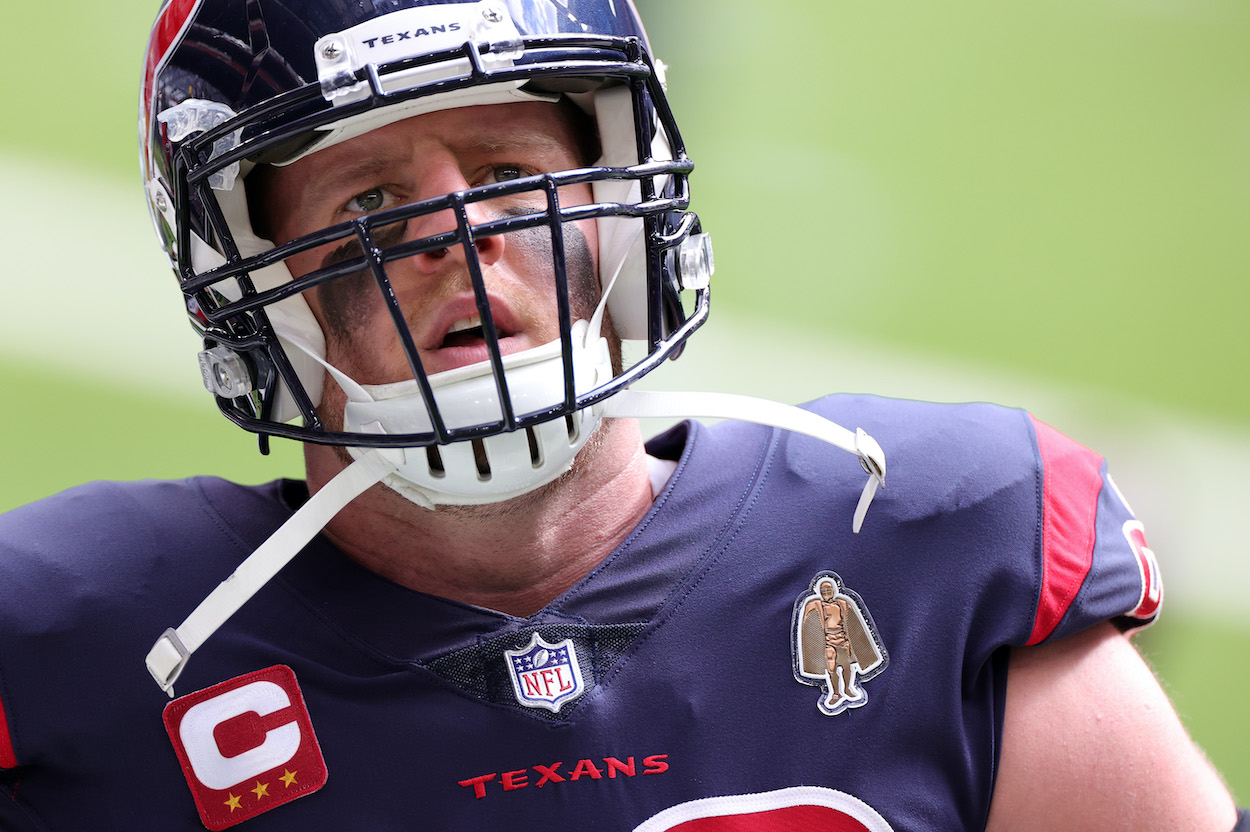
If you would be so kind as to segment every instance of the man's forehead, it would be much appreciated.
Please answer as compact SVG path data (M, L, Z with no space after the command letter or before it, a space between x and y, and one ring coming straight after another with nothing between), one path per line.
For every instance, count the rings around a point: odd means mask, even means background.
M393 123L313 153L288 166L276 168L279 177L289 182L304 180L308 187L318 192L331 192L342 186L385 173L406 165L440 147L457 154L487 155L508 152L523 154L562 154L575 152L576 138L566 116L555 106L542 103L525 103L459 108L416 116ZM514 106L544 108L540 110L513 110Z
M543 102L519 102L455 108L413 116L378 128L307 156L305 160L318 159L324 163L337 164L365 153L380 160L405 161L425 142L440 144L456 150L489 152L508 148L548 150L575 146L576 140L573 127L567 114L559 105Z

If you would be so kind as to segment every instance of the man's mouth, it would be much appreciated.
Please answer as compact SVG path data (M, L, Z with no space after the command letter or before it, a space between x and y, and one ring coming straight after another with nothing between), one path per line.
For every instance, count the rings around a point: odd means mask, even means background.
M486 332L479 316L472 316L458 320L452 324L440 345L439 349L479 346L484 344L486 340ZM496 326L496 332L500 340L506 338L509 334Z

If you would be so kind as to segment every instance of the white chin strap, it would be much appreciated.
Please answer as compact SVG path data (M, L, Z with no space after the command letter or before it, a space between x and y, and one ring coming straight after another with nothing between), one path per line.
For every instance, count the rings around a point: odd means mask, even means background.
M737 394L699 392L671 392L623 390L606 401L603 416L608 417L637 418L719 418L750 422L779 428L813 437L856 455L869 478L864 487L852 519L852 532L859 533L869 506L877 491L884 483L886 464L883 450L873 438L860 428L853 432L816 414L794 406Z
M368 452L336 476L314 495L228 577L205 598L178 628L166 630L147 654L146 663L150 673L164 691L174 697L173 685L192 654L231 616L317 535L334 516L356 497L391 473L396 468L381 449Z
M171 698L175 695L172 687L191 655L223 624L316 536L341 509L366 490L397 472L405 463L404 449L371 449L358 452L356 460L318 491L228 577L206 597L179 627L166 630L147 654L146 664L155 681ZM858 533L869 505L884 480L886 468L884 454L879 444L860 428L853 432L815 414L792 406L735 394L622 391L605 401L602 416L636 418L685 416L734 419L770 425L817 438L856 455L869 478L862 492L852 520L853 531Z

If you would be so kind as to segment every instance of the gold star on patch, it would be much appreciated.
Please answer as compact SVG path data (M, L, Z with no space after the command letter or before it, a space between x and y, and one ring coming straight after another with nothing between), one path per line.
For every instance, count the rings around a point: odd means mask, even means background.
M296 776L298 772L294 772L284 769L284 774L279 779L283 781L284 787L289 788L296 780Z
M237 809L241 809L240 796L236 796L231 793L228 793L228 799L223 803L228 807L232 813Z
M256 796L258 800L261 798L268 796L268 783L261 784L258 780L256 786L252 791Z

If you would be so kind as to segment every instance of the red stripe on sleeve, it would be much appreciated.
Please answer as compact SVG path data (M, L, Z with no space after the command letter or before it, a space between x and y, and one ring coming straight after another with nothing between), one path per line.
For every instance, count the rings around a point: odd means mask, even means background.
M1078 593L1091 567L1095 537L1095 522L1098 498L1103 485L1101 456L1073 441L1042 422L1032 419L1041 458L1043 475L1042 520L1042 582L1036 619L1028 644L1038 644L1054 631Z
M7 718L2 700L0 700L0 768L15 768L18 764L12 745L9 731Z

